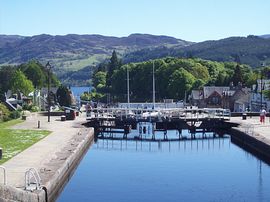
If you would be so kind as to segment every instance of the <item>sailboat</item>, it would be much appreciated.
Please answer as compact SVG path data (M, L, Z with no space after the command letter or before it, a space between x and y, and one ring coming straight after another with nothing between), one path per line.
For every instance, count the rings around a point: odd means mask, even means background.
M155 105L155 70L154 59L153 62L153 66L152 79L153 95L153 102L152 111L146 112L145 111L142 115L143 118L147 118L149 117L154 118L159 116L160 114L160 112L155 110L156 106Z

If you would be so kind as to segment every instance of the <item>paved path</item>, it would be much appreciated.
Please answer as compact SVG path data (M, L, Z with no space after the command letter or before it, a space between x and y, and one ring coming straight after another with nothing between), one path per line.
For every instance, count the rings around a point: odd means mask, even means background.
M256 136L256 138L269 144L270 144L270 122L269 117L266 118L264 124L260 123L259 118L258 116L254 117L251 118L248 116L246 120L242 120L242 117L231 117L230 121L235 122L242 124L239 127L240 129L246 133L247 133L252 136Z
M80 125L85 119L85 114L77 117L75 121L60 121L60 117L51 117L51 122L47 122L47 117L34 113L27 117L27 120L24 122L13 126L13 128L20 129L46 130L52 131L52 133L43 139L3 164L7 171L7 178L8 184L17 187L24 187L24 177L25 171L29 168L34 167L39 171L47 165L51 159L52 159L56 156L57 152L59 152L73 139L76 134L77 136L80 130L81 130ZM37 128L38 124L38 119L40 122L40 129Z
M47 130L52 131L52 133L40 141L3 164L7 170L8 180L8 184L17 187L24 187L24 174L27 169L31 167L35 168L39 171L47 168L51 161L57 154L63 150L66 150L67 145L73 144L72 141L77 138L78 133L81 129L80 124L85 121L85 114L80 116L74 121L67 121L61 122L59 117L51 117L51 122L48 124L46 116L41 116L35 113L28 117L26 121L13 127L19 129ZM251 135L255 136L262 141L270 143L270 124L268 117L265 124L261 124L259 121L259 117L248 118L244 120L240 117L232 117L231 121L241 123L240 129L246 132L250 132L250 136ZM38 120L40 120L40 129L37 128Z

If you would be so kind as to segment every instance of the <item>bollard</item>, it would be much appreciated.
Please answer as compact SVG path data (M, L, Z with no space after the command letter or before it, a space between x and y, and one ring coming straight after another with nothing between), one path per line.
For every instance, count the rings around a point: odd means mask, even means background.
M40 120L38 120L38 128L40 128Z
M0 148L0 161L2 158L2 148Z

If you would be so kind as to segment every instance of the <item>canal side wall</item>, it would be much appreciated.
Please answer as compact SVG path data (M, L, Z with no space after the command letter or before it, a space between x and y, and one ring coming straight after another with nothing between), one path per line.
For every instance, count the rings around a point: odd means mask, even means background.
M29 202L39 202L54 201L70 178L81 160L88 149L94 140L94 128L83 128L84 132L83 132L83 137L77 145L75 149L71 151L65 161L61 162L61 166L57 169L53 176L42 186L48 191L46 195L44 190L33 191L35 192L25 191L24 189L13 187L14 186L0 184L0 202L10 202L14 201ZM46 197L47 194L47 199Z
M3 202L20 201L25 202L23 201L36 202L45 202L45 193L40 192L39 194L31 192L27 192L21 189L13 187L8 185L4 185L0 184L0 201Z
M261 155L263 158L270 159L270 144L265 141L266 139L258 134L248 134L243 131L239 128L233 128L229 130L229 132L231 135L232 139L236 139L238 143L239 143L244 147L250 150L258 155Z
M77 147L73 152L66 160L61 167L57 170L55 175L53 177L47 184L46 182L46 187L48 191L48 201L54 201L60 193L66 184L72 176L75 170L79 164L81 160L87 151L94 140L94 129L92 128L87 128L88 132L83 141L80 142Z

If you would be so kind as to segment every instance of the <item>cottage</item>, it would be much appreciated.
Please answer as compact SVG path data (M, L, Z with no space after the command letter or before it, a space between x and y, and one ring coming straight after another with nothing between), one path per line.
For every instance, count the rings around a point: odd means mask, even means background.
M244 110L249 107L250 95L250 89L248 88L243 88L241 84L236 87L230 86L231 87L224 86L218 87L220 86L206 86L201 90L192 90L191 97L190 102L191 100L191 104L197 106L201 108L226 108L232 110L230 111L235 111L239 112Z

